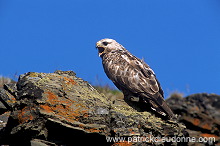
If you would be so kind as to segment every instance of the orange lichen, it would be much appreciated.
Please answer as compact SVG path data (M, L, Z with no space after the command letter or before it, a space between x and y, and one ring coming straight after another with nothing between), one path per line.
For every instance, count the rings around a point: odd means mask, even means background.
M198 125L202 122L198 119L196 118L194 119L193 120L193 124L197 126Z
M128 129L128 132L129 130L131 134L135 134L136 132L132 130L134 129Z
M58 99L57 94L56 96L53 92L47 91L49 92L46 92L48 98L48 102L52 104L55 104L56 103Z
M82 113L84 113L83 116L84 118L88 118L89 117L88 110L83 110Z
M213 134L203 133L199 135L202 137L213 137L218 138L218 136Z
M45 111L49 113L53 112L52 108L50 106L46 105L40 105L40 108L44 109Z
M134 130L130 128L130 129L127 130L131 132Z
M198 106L193 106L195 107L190 108L190 111L199 111L199 110Z
M69 85L70 84L74 85L77 84L73 79L65 77L62 78L67 82L65 83Z
M46 96L47 94L47 100L48 98L47 103L49 103L53 105L61 104L68 105L71 103L69 102L73 102L75 101L67 100L60 100L59 97L52 92L50 91L45 92Z
M211 124L206 123L201 126L201 127L205 129L210 130L212 129Z
M85 130L92 133L99 133L103 130L100 130L95 128L92 128L88 129L83 129Z
M16 101L15 97L8 93L5 93L9 96L9 100L8 100L5 102L12 103L16 103Z
M136 132L132 131L131 134L136 134Z
M24 108L18 112L17 116L18 116L19 123L24 123L34 119L33 115L31 113L32 110L36 110L34 108L30 107L26 107Z
M50 91L46 91L45 94L47 98L46 104L44 104L40 106L42 110L43 110L46 112L51 113L53 112L56 117L61 118L65 120L70 122L77 121L79 120L80 116L87 117L88 117L88 108L83 105L84 104L79 104L76 102L69 99L64 98L60 97L59 97L52 92Z
M112 145L113 146L132 146L132 143L126 142L128 141L125 141L121 142L117 142Z
M12 96L11 100L15 101L17 100L13 97Z

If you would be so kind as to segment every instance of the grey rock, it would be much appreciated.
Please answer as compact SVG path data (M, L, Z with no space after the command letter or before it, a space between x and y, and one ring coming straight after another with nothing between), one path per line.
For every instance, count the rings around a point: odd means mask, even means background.
M112 103L109 99L102 94L98 93L89 83L75 76L75 73L71 71L57 71L54 73L42 73L30 72L20 76L15 88L5 88L0 96L1 100L10 112L6 127L3 128L0 133L0 144L17 145L89 145L115 145L119 144L146 145L167 145L163 142L157 143L152 141L146 142L135 141L133 140L137 137L145 138L150 136L159 137L167 136L170 137L176 136L181 137L185 136L185 127L181 124L174 121L167 121L155 116L154 114L147 112L139 112L131 107L123 100L116 100ZM122 138L126 141L115 141L108 142L107 139L113 137ZM176 143L171 142L170 144L176 145ZM127 141L133 139L129 144ZM11 100L12 102L7 102Z

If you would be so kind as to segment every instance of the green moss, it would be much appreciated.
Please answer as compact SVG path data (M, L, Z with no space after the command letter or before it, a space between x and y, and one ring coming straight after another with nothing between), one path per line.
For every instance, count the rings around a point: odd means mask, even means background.
M110 99L117 99L115 98L119 99L123 99L123 97L124 97L122 92L118 90L110 88L107 84L106 86L94 86L95 89L98 90L99 93L103 93L104 95Z

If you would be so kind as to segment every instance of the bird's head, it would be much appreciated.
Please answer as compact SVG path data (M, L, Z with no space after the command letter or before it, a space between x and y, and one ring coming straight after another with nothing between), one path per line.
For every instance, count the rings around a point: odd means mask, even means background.
M115 41L116 40L105 38L107 39L103 39L97 42L96 45L97 50L98 48L99 56L101 56L101 57L108 53L118 51L116 50L121 50L123 48L120 44Z

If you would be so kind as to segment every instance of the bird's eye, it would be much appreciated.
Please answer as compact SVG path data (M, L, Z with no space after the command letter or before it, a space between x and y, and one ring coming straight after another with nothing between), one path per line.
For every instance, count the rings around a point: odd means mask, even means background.
M106 46L108 45L108 42L103 42L103 45Z

